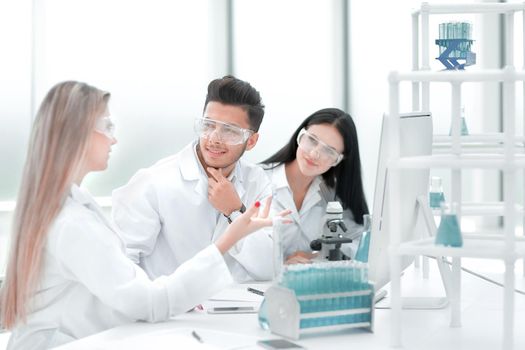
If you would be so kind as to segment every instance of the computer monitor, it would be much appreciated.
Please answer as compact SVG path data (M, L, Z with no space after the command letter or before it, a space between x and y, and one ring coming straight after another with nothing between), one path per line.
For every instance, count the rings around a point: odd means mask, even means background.
M388 125L389 120L388 116L383 116L374 198L372 216L372 224L369 249L369 279L374 282L376 291L383 287L390 281L389 258L388 252L390 237L390 220L388 180L388 173L387 164L390 157L388 137ZM416 233L425 228L423 220L418 220L417 209L417 200L418 196L427 194L429 185L429 169L401 169L400 180L401 186L400 197L397 202L400 206L400 218L402 242L416 239ZM400 156L419 156L432 155L432 141L433 133L431 113L414 112L400 115ZM403 257L402 271L413 262L414 257Z

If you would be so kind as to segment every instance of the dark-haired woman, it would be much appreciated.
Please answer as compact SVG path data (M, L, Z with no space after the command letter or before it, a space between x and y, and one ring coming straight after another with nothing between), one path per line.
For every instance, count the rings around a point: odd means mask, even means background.
M275 154L262 162L272 183L273 189L273 209L278 212L285 208L292 209L291 217L295 223L283 227L281 234L285 260L289 263L307 263L314 257L309 243L321 235L326 206L329 201L339 201L344 209L343 216L347 229L346 236L357 236L362 231L363 215L369 213L363 189L358 142L355 125L350 115L338 109L328 108L317 111L304 120L293 134L289 142ZM355 254L356 240L350 245L351 253L344 249L347 254Z

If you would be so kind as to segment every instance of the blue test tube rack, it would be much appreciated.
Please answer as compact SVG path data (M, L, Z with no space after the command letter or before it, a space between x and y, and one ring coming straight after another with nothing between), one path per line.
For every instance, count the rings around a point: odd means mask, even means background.
M468 39L436 39L435 43L444 49L444 50L437 59L445 66L447 70L463 70L467 66L474 65L476 62L476 54L469 50L474 40ZM464 62L460 64L459 59Z
M476 63L476 54L470 51L474 40L472 40L472 25L468 22L448 22L439 24L439 37L435 42L439 47L440 55L437 59L445 66L447 70L462 70L466 67ZM459 63L460 59L463 63Z
M284 270L279 283L269 288L265 293L269 329L275 334L297 340L301 334L360 327L373 331L374 307L374 291L373 284L368 281L368 264L354 261L341 261L300 265L291 265Z

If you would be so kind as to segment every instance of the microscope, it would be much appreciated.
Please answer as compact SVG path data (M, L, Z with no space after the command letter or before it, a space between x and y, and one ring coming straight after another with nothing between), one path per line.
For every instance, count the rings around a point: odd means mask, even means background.
M334 261L345 260L349 260L351 259L340 250L343 243L351 243L352 239L344 237L342 235L348 231L343 220L343 209L341 205L337 200L332 202L328 202L324 222L322 229L323 232L320 238L313 240L310 244L310 248L315 251L319 251L319 258L322 260ZM337 232L341 229L342 233Z

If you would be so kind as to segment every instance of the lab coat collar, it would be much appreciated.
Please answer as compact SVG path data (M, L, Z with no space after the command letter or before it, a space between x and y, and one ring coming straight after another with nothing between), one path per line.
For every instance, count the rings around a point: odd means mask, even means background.
M289 185L286 174L285 169L285 164L283 163L273 169L273 175L272 173L273 182L275 189L285 188L290 186ZM310 186L310 191L314 191L318 192L320 190L320 186L322 182L322 176L318 175L312 182Z
M92 198L88 191L79 187L78 185L74 184L73 184L70 191L70 195L72 199L81 204L85 206L93 203L91 198Z
M203 168L199 160L197 155L196 150L197 141L194 141L185 147L180 153L180 170L183 178L187 181L199 180L205 173Z
M321 176L317 176L312 182L309 188L304 200L300 211L305 212L318 203L322 198L320 191L320 187L323 181ZM292 195L290 198L294 198L286 176L285 167L285 163L279 165L273 169L272 180L274 187L275 191L283 189L288 189ZM285 195L284 201L278 195L274 194L276 200L281 202L284 207L295 207L295 203L288 203L285 199L287 198Z
M194 191L200 195L205 195L207 192L207 188L208 186L206 174L199 160L197 155L196 150L197 141L194 141L185 147L180 153L180 169L183 180L191 182L195 181Z
M285 168L285 164L283 163L272 169L272 181L276 190L283 188L288 188L289 184L286 175Z
M322 199L320 186L323 181L321 176L317 176L312 182L307 192L302 206L301 211L307 212L307 211L318 203Z
M104 224L114 232L117 236L121 238L118 230L106 216L103 212L101 208L96 202L91 194L86 189L82 188L75 184L73 184L70 191L70 195L71 199L84 206L94 212Z
M273 169L273 177L274 181L273 182L276 189L285 187L289 187L289 185L286 174L285 169L285 163L279 165ZM320 186L322 182L322 176L318 175L312 182L310 186L310 190L318 192L320 190Z

